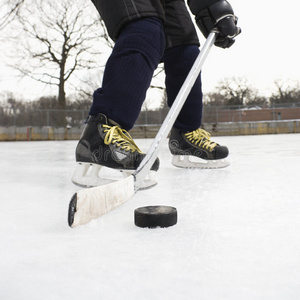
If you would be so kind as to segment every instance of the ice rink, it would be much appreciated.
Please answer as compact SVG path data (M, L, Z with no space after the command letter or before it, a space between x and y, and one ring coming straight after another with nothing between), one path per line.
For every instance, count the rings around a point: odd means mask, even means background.
M280 135L216 137L211 139L229 147L230 153L229 159L231 164L228 168L216 170L185 170L171 166L171 156L165 144L160 156L161 166L158 174L159 184L154 188L139 192L128 202L106 215L86 225L71 229L67 223L68 205L72 195L79 189L71 183L70 178L75 167L74 158L75 141L37 142L0 142L1 166L0 181L1 187L0 218L0 299L7 300L87 299L92 300L134 300L138 299L149 300L194 300L257 300L300 300L300 134ZM178 224L169 228L143 229L135 226L133 220L134 209L142 205L174 205L178 211ZM146 152L152 140L136 140L137 144Z

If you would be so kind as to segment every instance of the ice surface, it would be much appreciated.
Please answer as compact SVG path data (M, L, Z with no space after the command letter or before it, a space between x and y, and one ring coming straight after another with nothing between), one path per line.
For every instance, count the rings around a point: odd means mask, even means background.
M231 164L228 168L217 170L186 170L173 167L170 163L171 158L166 145L160 155L161 165L158 175L159 183L155 188L139 192L127 203L106 215L86 225L71 230L67 223L68 204L72 196L79 188L69 182L74 168L74 151L77 141L43 142L10 142L0 143L1 164L0 169L1 198L0 205L0 299L44 299L98 299L143 299L147 300L166 299L228 299L232 300L259 299L300 299L300 134L283 135L218 137L214 140L229 147ZM163 229L143 229L135 226L133 221L134 209L143 205L174 205L178 211L178 225ZM137 140L138 145L146 152L152 140Z

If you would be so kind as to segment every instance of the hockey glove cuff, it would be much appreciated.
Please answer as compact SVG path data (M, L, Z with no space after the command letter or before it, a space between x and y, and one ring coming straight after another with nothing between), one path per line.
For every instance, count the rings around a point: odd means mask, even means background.
M199 28L205 37L208 36L212 29L216 28L219 32L216 40L215 45L222 48L229 48L235 42L234 37L241 33L241 29L237 26L237 22L238 18L234 14L233 10L230 4L225 0L220 0L212 5L200 11L196 16L196 21Z

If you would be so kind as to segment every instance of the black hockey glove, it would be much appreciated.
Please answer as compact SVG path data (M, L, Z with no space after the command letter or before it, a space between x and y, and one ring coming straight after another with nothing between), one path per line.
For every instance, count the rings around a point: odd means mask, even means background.
M224 0L220 0L212 5L200 11L196 16L196 21L199 28L205 37L207 37L212 29L216 28L219 32L216 40L215 45L222 48L229 48L235 42L234 37L241 33L241 29L237 25L237 18L234 14L233 10L231 6L228 2Z

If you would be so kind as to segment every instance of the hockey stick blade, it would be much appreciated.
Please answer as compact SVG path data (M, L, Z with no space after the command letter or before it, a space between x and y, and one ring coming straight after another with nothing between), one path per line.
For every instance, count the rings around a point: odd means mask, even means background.
M73 228L87 223L94 219L103 215L115 208L130 200L139 189L143 181L149 172L153 164L157 157L163 142L165 141L175 121L201 70L205 60L209 52L215 41L217 32L211 32L198 56L176 98L160 129L150 147L147 153L137 169L133 174L126 178L109 184L87 189L83 189L74 194L69 204L68 219L69 226Z
M69 204L68 221L70 227L74 227L85 224L96 218L97 218L104 214L121 205L132 198L135 192L134 189L134 178L132 175L122 180L114 182L109 184L91 188L79 190L78 192L74 194Z

